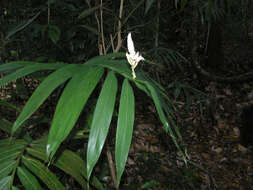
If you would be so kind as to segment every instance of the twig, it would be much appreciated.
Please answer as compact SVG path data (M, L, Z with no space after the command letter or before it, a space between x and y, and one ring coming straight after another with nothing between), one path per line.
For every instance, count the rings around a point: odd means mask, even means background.
M107 54L106 53L105 44L104 39L103 24L103 9L102 5L103 1L102 3L103 0L101 0L100 15L100 21L101 35L102 47L103 51L103 55Z
M98 43L97 41L98 45L99 55L103 55L103 53L102 46L100 42L101 42L100 35L98 37ZM95 18L97 22L98 32L101 33L100 21L99 20L97 15L97 11L95 11ZM85 0L89 7L90 9L91 7L90 0Z
M158 0L157 3L157 17L156 26L155 41L155 47L158 47L159 43L158 45L159 41L159 24L160 20L159 19L160 15L160 11L161 5L160 0Z
M122 45L121 32L121 26L122 28L121 24L121 20L122 18L123 8L124 0L121 0L119 14L118 29L118 39L117 46L114 52L118 52Z
M110 35L110 39L113 52L116 52L114 47L113 38L111 34Z
M113 183L115 188L118 189L117 182L116 174L114 165L113 161L112 156L109 145L107 144L106 148L106 152L109 165L110 169L110 172L112 177Z

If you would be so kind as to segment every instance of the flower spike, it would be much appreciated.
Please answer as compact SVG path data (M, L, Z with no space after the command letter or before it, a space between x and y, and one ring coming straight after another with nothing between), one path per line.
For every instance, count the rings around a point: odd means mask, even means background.
M145 60L144 59L139 53L140 52L135 52L134 44L131 36L131 33L129 33L127 39L127 44L128 52L130 53L126 53L126 56L128 61L131 66L133 79L137 78L136 77L135 71L134 70L138 64L141 60Z

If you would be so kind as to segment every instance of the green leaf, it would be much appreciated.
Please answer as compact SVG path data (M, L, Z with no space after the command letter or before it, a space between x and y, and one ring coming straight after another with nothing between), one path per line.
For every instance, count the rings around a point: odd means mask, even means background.
M56 44L59 39L60 39L61 31L62 30L58 29L60 28L54 25L49 25L48 29L48 33L49 37L54 44Z
M159 185L160 183L158 181L152 180L148 182L147 182L142 185L141 189L149 189L154 188L154 187Z
M115 102L116 98L117 88L117 78L116 78L114 73L110 72L107 76L100 94L97 103L95 110L94 115L92 122L91 127L89 138L87 153L87 166L88 174L87 172L88 178L89 178L96 163L100 155L106 139L108 131L111 121L114 109Z
M65 172L73 177L83 188L84 188L88 187L86 185L87 183L83 178L87 179L87 174L86 163L75 153L69 150L64 150L59 156L56 161L52 163L52 164ZM44 161L47 161L46 150L47 136L42 137L42 138L32 142L30 145L32 147L26 149L27 153L35 157ZM97 179L94 175L90 183L98 189L103 190L103 186L102 185Z
M7 177L0 179L0 189L3 190L9 190L9 189L11 182L11 176L7 176Z
M33 174L32 174L27 170L23 167L18 167L17 174L21 182L25 188L27 190L42 190L42 189L39 183L36 178L35 178Z
M81 19L86 17L90 15L102 6L99 5L85 10L78 16L78 19Z
M39 161L33 158L24 156L22 157L22 161L26 167L36 175L41 181L47 185L50 190L65 190L64 186L61 183L53 173L45 166Z
M25 145L23 144L16 144L15 141L14 142L15 144L13 144L9 142L11 144L1 145L0 148L1 146L0 151L0 163L2 163L9 160L13 160L17 158L20 153L22 152L25 147Z
M114 71L131 80L132 80L132 75L129 64L128 63L126 60L107 60L105 56L100 56L100 58L95 58L95 59L88 62L86 63L90 65L95 65L104 67Z
M9 108L18 112L20 112L20 109L14 105L4 100L1 100L0 98L0 106L5 106Z
M153 86L147 82L146 84L148 89L150 92L152 98L154 102L158 115L166 131L167 133L168 131L169 125L165 115L160 101L159 96L157 92Z
M63 66L63 64L62 63L48 64L38 63L36 64L22 68L7 76L0 80L0 86L2 86L12 81L25 76L34 72L44 70L52 70L57 69Z
M34 157L44 161L47 161L46 148L46 144L42 145L44 146L38 146L40 145L34 146L33 146L26 148L27 153L30 155L34 156Z
M16 161L14 160L8 160L4 162L1 162L0 165L0 179L4 178L4 177L8 176L13 169L15 165Z
M20 190L18 187L12 186L12 190Z
M188 0L181 0L181 12L183 10L188 2Z
M175 100L178 98L181 92L181 88L180 87L176 87L174 91L174 96Z
M12 130L12 134L13 133L21 126L24 121L32 115L45 100L57 87L71 77L80 67L79 65L68 65L51 74L42 82L29 99L13 126Z
M30 62L23 62L27 64L23 65L16 62L10 62L8 63L7 63L0 65L0 73L3 73L18 69L23 67L28 64L29 66Z
M97 29L94 28L86 25L80 25L80 27L82 27L93 33L98 36L100 35Z
M27 142L25 140L21 139L16 139L8 138L6 139L0 140L0 146L1 148L5 146L16 146L20 147L20 145L23 149L24 145L27 145Z
M73 152L69 150L66 150L62 152L62 153L54 164L57 167L62 170L66 173L73 177L84 189L88 189L87 186L88 184L84 179L80 170L81 166L82 168L84 163L85 164L80 157Z
M50 159L52 158L59 146L65 139L69 134L80 114L87 100L105 71L101 68L97 67L91 67L83 65L83 66L78 73L76 73L67 85L62 94L58 102L51 127L49 133L47 148L47 154Z
M129 150L131 142L134 120L134 111L135 107L134 102L134 95L133 90L127 79L125 79L123 83L120 100L119 113L117 125L116 142L116 159L117 179L118 185L120 184L120 180L124 170Z
M0 121L0 129L5 132L9 134L11 133L12 123L10 121L3 119L1 120Z
M38 12L37 14L30 19L26 21L24 21L19 24L14 28L11 30L7 32L5 39L8 39L14 35L18 32L22 30L29 25L39 16L41 12Z
M145 14L147 14L147 13L151 7L154 2L154 0L148 0L146 1Z

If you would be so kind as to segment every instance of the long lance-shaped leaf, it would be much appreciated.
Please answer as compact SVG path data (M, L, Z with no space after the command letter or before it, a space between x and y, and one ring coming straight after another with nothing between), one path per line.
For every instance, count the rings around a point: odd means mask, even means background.
M57 105L52 124L49 133L47 148L47 154L50 159L51 160L59 146L69 134L74 125L78 118L87 100L102 76L104 71L101 67L90 67L84 65L77 74L73 77L64 90Z
M178 135L179 133L176 128L177 127L174 123L174 122L169 113L169 111L167 114L167 110L168 111L163 102L163 100L161 100L159 95L155 89L151 84L147 82L146 84L148 89L149 89L150 93L155 104L156 109L159 117L161 121L162 122L166 132L170 131L169 132L169 133L175 145L182 155L185 162L186 162L186 160L182 150L177 142L175 135L172 129L167 120L166 116L164 112L164 108L167 115L169 117L170 121L174 126L174 127ZM181 136L180 134L179 138Z
M42 188L39 183L35 176L31 174L28 170L23 167L18 167L17 174L21 182L22 183L26 190L42 190Z
M123 83L121 95L120 100L119 113L117 125L116 142L116 159L117 179L118 185L120 184L120 180L124 170L129 150L131 142L134 120L134 95L133 90L127 79L125 79Z
M12 130L12 134L22 125L24 121L30 117L38 108L45 100L59 85L63 83L71 77L75 72L79 70L80 66L81 65L68 65L51 74L42 82L29 99L13 126Z
M166 131L167 133L168 131L169 125L163 110L161 103L159 99L159 96L156 91L154 87L147 82L146 84L148 89L149 90L155 105L158 115Z
M116 78L114 73L110 72L107 76L100 94L98 99L93 118L90 132L87 153L87 172L88 178L89 178L96 163L101 153L108 131L113 113L115 102L117 90L117 78Z
M30 19L26 21L21 22L21 23L11 30L7 32L7 34L5 38L6 39L8 39L18 32L22 30L29 25L39 16L41 12L38 12L37 14Z
M18 69L23 67L27 65L31 65L31 62L11 62L7 63L0 65L0 73L3 73ZM33 62L32 63L33 65ZM21 63L23 64L20 64Z
M104 61L98 61L90 63L91 64L104 67L107 68L108 68L120 74L126 78L132 80L132 76L131 72L130 67L126 60L108 60Z
M50 190L65 190L64 186L62 184L52 172L44 165L39 161L31 157L27 157L23 156L22 159L22 161L27 168L38 177L41 181L47 185Z
M52 70L62 68L60 67L65 66L61 63L51 64L47 64L37 63L37 64L29 66L27 66L18 70L13 73L8 75L2 79L0 81L0 86L2 86L12 81L25 76L34 72L44 70Z

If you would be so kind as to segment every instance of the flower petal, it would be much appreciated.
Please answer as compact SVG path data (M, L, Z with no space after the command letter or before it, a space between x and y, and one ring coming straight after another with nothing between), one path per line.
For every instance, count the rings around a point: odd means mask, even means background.
M128 52L132 55L133 54L134 56L135 52L134 45L132 40L131 33L129 33L127 38L127 42Z

